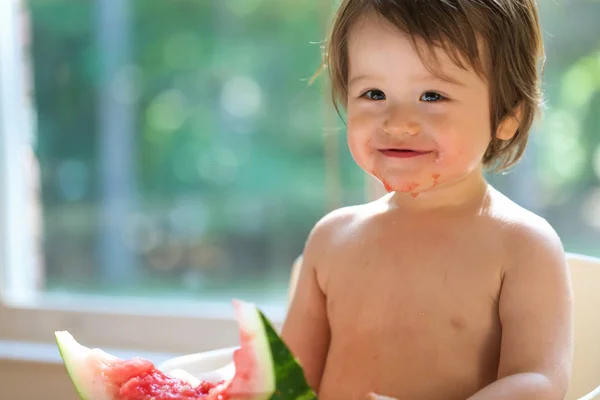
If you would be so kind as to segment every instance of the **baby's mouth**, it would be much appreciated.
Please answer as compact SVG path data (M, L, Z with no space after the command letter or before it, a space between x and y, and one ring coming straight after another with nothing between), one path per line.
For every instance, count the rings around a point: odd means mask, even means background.
M430 153L433 151L426 150L406 149L402 148L398 149L394 148L390 148L386 149L380 149L379 151L385 156L393 158L410 158L422 156Z

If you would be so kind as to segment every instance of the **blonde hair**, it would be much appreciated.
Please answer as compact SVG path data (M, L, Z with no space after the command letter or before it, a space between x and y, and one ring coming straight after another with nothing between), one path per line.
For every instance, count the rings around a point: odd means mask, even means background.
M324 52L323 67L328 69L331 81L333 102L339 112L339 104L347 107L348 75L348 39L350 30L359 17L373 12L410 36L416 49L420 50L417 39L426 45L429 54L434 56L433 47L441 47L458 66L465 68L464 60L478 73L486 78L490 89L490 124L492 137L482 161L485 166L501 170L509 168L521 158L528 140L529 132L542 103L540 84L545 55L535 0L343 0L335 15ZM497 128L504 119L513 115L520 106L519 126L515 135L509 140L502 140L496 137ZM480 55L479 39L484 46L485 54Z

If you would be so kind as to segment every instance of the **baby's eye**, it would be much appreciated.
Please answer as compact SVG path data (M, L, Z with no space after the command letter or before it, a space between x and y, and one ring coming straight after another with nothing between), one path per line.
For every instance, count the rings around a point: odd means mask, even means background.
M421 97L420 100L428 102L436 102L444 99L444 96L443 96L438 93L430 91L427 91L429 92L425 92Z
M375 100L377 101L381 100L385 100L385 95L382 91L375 89L368 91L364 93L362 97L365 97L371 100Z

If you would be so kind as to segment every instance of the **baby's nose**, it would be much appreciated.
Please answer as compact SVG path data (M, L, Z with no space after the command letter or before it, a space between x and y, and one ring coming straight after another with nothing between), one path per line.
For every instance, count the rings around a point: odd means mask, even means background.
M408 110L391 110L384 122L384 131L388 134L396 136L397 135L417 135L420 131L420 124L416 121L414 113L413 113Z

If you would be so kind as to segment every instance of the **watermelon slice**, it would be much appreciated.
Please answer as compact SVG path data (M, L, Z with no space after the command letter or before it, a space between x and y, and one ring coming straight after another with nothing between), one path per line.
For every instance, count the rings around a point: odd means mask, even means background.
M100 349L92 349L79 344L68 331L55 332L56 341L70 378L82 400L316 400L317 398L306 382L303 370L262 312L252 304L234 300L233 303L240 332L240 347L233 351L233 364L211 374L219 379L204 380L190 374L183 370L176 370L166 373L157 368L152 362L139 358L124 360L107 353Z

